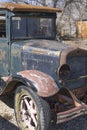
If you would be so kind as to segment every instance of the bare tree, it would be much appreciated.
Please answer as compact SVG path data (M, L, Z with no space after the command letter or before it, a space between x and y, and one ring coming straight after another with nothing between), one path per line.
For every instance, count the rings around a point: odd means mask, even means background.
M54 7L58 6L57 5L58 0L52 0L53 6Z
M12 0L13 2L20 3L18 2L28 3L32 4L33 3L37 5L39 4L45 6L46 6L46 0Z
M42 0L44 6L46 6L46 0Z
M60 17L58 17L58 21L57 24L58 28L64 32L66 32L67 35L67 31L68 29L68 34L71 35L75 33L76 33L76 21L80 20L80 21L84 19L87 19L87 0L60 0L63 1L62 13ZM57 1L57 5L58 7L58 3Z
M13 2L20 3L18 2L28 3L28 0L12 0L12 2Z

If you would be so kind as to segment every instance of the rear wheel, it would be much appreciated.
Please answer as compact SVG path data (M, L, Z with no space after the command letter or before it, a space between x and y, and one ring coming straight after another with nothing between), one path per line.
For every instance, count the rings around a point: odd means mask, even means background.
M50 109L48 103L41 98L33 91L29 88L28 88L25 86L19 86L16 91L15 96L15 112L16 118L18 125L21 130L47 130L47 129L49 125L50 119Z

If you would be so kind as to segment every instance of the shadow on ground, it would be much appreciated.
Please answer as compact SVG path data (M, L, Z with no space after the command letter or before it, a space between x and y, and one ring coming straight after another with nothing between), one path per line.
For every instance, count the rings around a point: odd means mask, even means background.
M0 130L20 130L16 127L18 126L15 126L15 125L4 118L0 116Z
M52 124L54 125L51 125L49 130L87 130L87 115L83 115L83 116L78 117L70 121L66 122L56 125Z
M14 108L14 94L12 94L8 95L0 96L0 100L5 103L5 104L11 108L15 109Z

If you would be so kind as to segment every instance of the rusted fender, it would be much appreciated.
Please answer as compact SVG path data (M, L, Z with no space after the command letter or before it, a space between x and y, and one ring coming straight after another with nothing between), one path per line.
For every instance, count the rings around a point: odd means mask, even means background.
M57 93L59 89L58 88L58 87L55 82L53 78L50 76L42 72L34 70L23 70L25 71L18 72L17 75L19 75L28 80L31 81L32 85L34 86L37 91L37 93L39 96L46 97L51 96Z

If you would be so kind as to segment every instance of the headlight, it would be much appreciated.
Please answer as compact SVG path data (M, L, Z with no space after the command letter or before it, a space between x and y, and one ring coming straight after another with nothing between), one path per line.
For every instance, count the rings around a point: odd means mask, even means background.
M63 65L59 67L57 73L59 77L60 80L65 80L69 79L70 75L70 68L68 64L63 64Z

